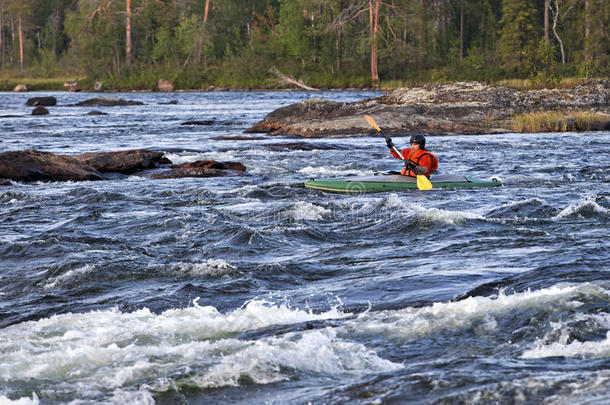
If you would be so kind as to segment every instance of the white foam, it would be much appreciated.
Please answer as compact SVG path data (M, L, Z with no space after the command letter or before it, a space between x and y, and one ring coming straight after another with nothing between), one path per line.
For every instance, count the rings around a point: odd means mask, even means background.
M591 341L581 342L576 340L568 344L558 342L554 342L550 344L544 344L539 341L537 341L534 347L524 352L521 357L530 359L552 357L583 357L606 358L610 357L610 330L603 341Z
M203 374L194 378L193 383L202 388L212 388L226 386L238 386L240 378L244 376L258 384L266 384L285 380L289 378L282 369L288 369L335 376L343 374L351 374L362 375L374 372L380 372L401 369L402 365L379 358L374 351L368 350L364 345L345 341L338 339L334 330L328 328L323 330L301 333L293 333L252 342L243 350L224 356L221 362L208 370Z
M207 275L217 277L234 273L237 269L232 265L223 259L208 259L207 261L195 263L181 262L173 266L174 270L178 273L183 275L196 276Z
M559 285L544 289L508 295L501 293L494 297L470 297L457 302L435 303L430 306L418 308L409 307L398 311L385 311L377 313L365 313L356 318L345 323L348 330L359 333L378 334L403 339L407 339L425 336L449 329L463 329L475 327L484 330L493 330L496 326L496 318L503 316L513 311L528 308L545 308L550 305L571 307L580 306L579 302L572 299L578 294L599 290L599 287L584 284L579 286Z
M293 207L290 212L290 216L296 221L307 220L321 220L332 212L328 209L308 202L300 201L295 203Z
M555 218L560 219L568 218L576 216L582 217L584 216L588 217L597 214L608 215L610 211L596 203L597 195L588 195L581 201L575 204L570 205L561 211Z
M522 354L521 358L569 357L582 357L605 358L610 357L610 330L610 314L582 314L576 320L584 321L587 323L596 325L607 330L605 339L594 341L587 341L583 342L576 340L570 341L570 334L571 328L569 320L552 324L553 329L542 338L536 340L531 348L527 350Z
M261 301L250 301L243 308L224 314L212 307L199 306L195 301L189 308L168 310L160 314L153 314L147 309L126 313L114 310L54 316L50 318L16 324L3 329L0 335L0 380L11 384L36 380L38 392L60 392L75 399L98 398L108 402L153 404L152 393L169 389L183 384L204 387L230 386L239 384L241 379L260 384L279 381L310 373L332 376L339 374L361 375L400 368L401 365L382 359L362 344L347 341L337 335L333 329L310 330L267 336L263 335L256 339L238 339L239 333L258 330L272 325L341 318L349 315L334 308L322 313L314 313Z
M371 173L369 170L361 170L347 169L341 166L326 166L316 167L308 166L298 170L298 173L300 173L311 176L323 176L327 177L332 176L345 176L358 175L363 176Z
M75 269L72 269L52 279L42 287L47 290L55 288L59 285L64 285L76 281L80 279L87 274L93 272L97 269L96 265L84 265L86 266L79 267Z
M37 405L40 403L36 393L32 393L32 398L24 397L14 400L12 400L7 397L3 395L0 395L0 405Z

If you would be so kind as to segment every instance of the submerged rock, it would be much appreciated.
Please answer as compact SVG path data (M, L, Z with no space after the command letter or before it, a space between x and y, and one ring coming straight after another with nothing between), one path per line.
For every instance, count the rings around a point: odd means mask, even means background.
M93 110L89 112L88 111L87 115L96 116L103 115L107 115L107 114L98 110Z
M180 125L185 126L209 126L214 124L216 122L213 120L203 120L199 121L195 120L196 121L187 121L180 124Z
M498 133L511 131L513 117L517 114L544 111L560 111L581 110L610 113L610 80L598 80L565 89L548 89L524 91L474 82L432 84L413 88L397 89L377 98L351 103L344 103L318 99L311 99L273 111L245 132L250 133L266 132L275 135L297 135L303 137L321 137L337 135L364 135L377 133L364 119L364 115L371 115L386 134L428 133L435 134L461 133L465 134Z
M37 106L32 112L32 113L30 114L39 116L42 115L48 115L49 113L48 109L42 106Z
M107 152L89 152L74 156L75 159L88 165L94 168L100 172L116 172L126 174L132 173L138 171L155 168L162 164L171 164L171 161L164 157L164 153L160 151L155 151L139 149L130 150Z
M144 103L139 101L126 100L114 97L100 97L98 98L94 98L83 101L76 104L76 106L125 106L144 105Z
M101 180L102 176L98 171L85 163L74 158L64 155L58 155L48 152L44 152L30 149L28 150L5 152L0 153L0 177L17 181L66 181Z
M57 100L55 97L49 96L47 97L34 97L27 100L26 103L27 106L54 106L57 104Z
M300 142L294 142L290 143L275 143L265 144L264 147L272 151L285 151L287 150L298 151L327 150L340 149L338 146L334 145L316 143Z
M219 162L212 160L205 160L203 161L197 161L173 166L171 170L164 171L153 175L150 177L157 179L165 179L189 177L215 177L231 175L246 171L246 167L239 162Z

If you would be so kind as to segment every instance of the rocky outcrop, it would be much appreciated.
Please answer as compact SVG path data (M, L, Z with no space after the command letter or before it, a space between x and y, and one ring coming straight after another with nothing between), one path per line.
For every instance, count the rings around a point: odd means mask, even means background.
M159 79L158 82L157 87L160 92L173 92L174 90L174 86L170 80L164 79Z
M57 100L55 97L49 96L47 97L34 97L27 100L26 103L27 106L54 106L57 104Z
M129 174L138 171L155 168L162 164L172 164L169 160L163 156L164 152L139 149L130 150L107 152L89 152L74 156L75 159L88 165L100 172L116 172L125 174Z
M189 177L217 177L237 174L246 171L246 167L239 162L217 162L213 160L205 160L173 166L171 170L164 171L153 175L150 177L157 179L165 179Z
M557 111L585 110L606 113L610 112L610 80L597 80L570 88L521 91L510 88L474 82L432 84L419 87L393 90L381 97L352 103L335 102L321 99L311 99L275 110L245 132L252 133L265 132L270 134L295 135L306 137L321 137L337 135L367 135L375 132L362 116L371 115L387 134L425 133L440 134L459 133L470 134L506 132L510 130L513 117L517 114L550 110Z
M114 97L100 97L96 98L90 99L77 103L76 106L103 106L107 107L116 106L127 106L142 105L145 103L138 101L126 100Z
M36 116L47 115L49 114L49 112L45 107L41 106L37 106L32 112L31 114Z
M79 86L78 81L69 81L64 83L64 89L65 91L78 92L80 91L80 87Z
M0 178L4 178L13 180L26 182L33 181L68 181L101 180L102 176L99 172L87 164L72 157L34 150L23 150L19 151L4 152L0 153Z

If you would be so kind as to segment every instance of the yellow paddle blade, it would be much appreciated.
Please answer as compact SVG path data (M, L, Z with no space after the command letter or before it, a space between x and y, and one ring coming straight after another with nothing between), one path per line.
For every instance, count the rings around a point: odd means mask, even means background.
M368 123L374 128L378 131L381 132L381 130L377 125L373 119L373 118L367 115L364 116Z
M416 176L417 180L417 185L419 190L429 190L433 188L432 184L426 176L422 175L418 175Z

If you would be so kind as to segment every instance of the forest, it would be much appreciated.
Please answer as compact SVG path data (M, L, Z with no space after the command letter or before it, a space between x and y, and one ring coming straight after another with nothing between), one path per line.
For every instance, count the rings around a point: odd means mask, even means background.
M279 77L290 78L318 88L374 88L453 80L474 80L492 82L508 79L525 79L535 83L552 84L564 78L608 77L610 70L610 0L206 0L0 0L0 84L10 79L35 78L49 83L75 77L83 83L102 81L110 88L152 90L160 77L171 80L178 89L205 89L212 86L234 88L279 88L289 85Z

